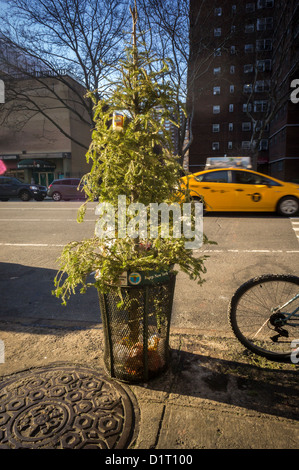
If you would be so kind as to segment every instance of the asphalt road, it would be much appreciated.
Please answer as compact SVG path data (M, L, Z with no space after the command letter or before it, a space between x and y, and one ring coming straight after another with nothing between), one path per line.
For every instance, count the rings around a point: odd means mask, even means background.
M0 319L12 322L21 322L24 326L32 324L59 326L62 322L72 327L84 327L85 323L98 324L101 320L96 290L90 288L84 296L78 293L71 298L66 307L61 305L61 301L52 295L53 280L58 268L56 261L63 247L67 242L89 237L93 234L95 217L94 213L95 203L91 205L82 224L76 223L76 217L80 202L54 202L50 200L24 202L12 201L0 203ZM299 218L282 218L272 214L226 214L214 213L204 217L204 231L208 238L217 242L217 245L205 245L197 252L199 256L203 254L210 256L206 262L207 272L204 276L205 282L201 287L180 272L177 278L172 321L172 328L195 328L205 331L219 331L222 335L230 332L226 315L228 303L236 288L251 277L269 272L298 274L299 242Z

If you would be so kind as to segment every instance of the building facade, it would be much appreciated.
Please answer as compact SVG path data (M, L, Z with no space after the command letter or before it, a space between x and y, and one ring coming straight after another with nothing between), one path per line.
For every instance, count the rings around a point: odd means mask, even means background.
M298 34L296 28L296 11L298 11L298 2L291 0L287 2L279 0L236 1L228 0L209 2L191 0L190 14L191 32L191 48L189 74L189 107L192 113L192 143L189 153L189 171L194 172L204 169L207 158L223 156L251 156L253 169L288 180L295 179L294 170L299 171L299 161L296 156L298 145L294 137L295 129L298 125L298 106L290 102L291 81L298 72ZM285 139L282 145L282 134ZM279 138L281 143L277 145Z
M274 13L277 26L277 33L273 38L273 46L278 55L278 60L274 55L273 62L273 76L279 78L281 85L278 91L277 99L282 102L282 106L274 113L273 118L270 123L269 142L269 174L280 179L291 181L299 183L299 111L299 18L299 3L296 1L285 2L281 0L276 0L276 7ZM292 84L298 81L297 101L292 98ZM283 16L279 13L282 11L285 13Z
M48 186L55 179L67 177L80 177L89 171L90 167L86 162L85 156L91 140L91 126L89 118L84 108L80 102L80 97L84 96L85 90L78 82L67 76L62 80L54 76L49 76L39 80L22 78L16 79L6 87L9 91L5 103L1 109L2 124L0 130L0 152L1 168L6 168L5 174L18 177L27 182L35 181L37 183Z

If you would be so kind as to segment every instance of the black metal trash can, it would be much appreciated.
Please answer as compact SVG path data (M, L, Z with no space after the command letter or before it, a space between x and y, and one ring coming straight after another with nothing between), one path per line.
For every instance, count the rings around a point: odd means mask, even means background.
M104 360L106 368L110 376L126 382L135 382L146 381L158 375L168 367L170 354L169 341L169 334L175 283L176 276L173 272L159 273L152 272L142 273L127 273L127 285L120 287L121 292L113 290L106 294L99 293L100 305L103 323L105 343Z

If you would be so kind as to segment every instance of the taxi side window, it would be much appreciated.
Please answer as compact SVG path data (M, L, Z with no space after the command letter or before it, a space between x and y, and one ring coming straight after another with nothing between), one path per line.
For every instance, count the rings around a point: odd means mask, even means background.
M197 181L206 182L225 183L228 183L228 173L229 172L221 170L223 171L217 171L200 175L201 176L195 178Z
M235 183L242 184L265 184L271 186L275 186L279 185L279 184L272 180L267 178L262 175L258 175L254 173L238 171L233 171L233 180Z

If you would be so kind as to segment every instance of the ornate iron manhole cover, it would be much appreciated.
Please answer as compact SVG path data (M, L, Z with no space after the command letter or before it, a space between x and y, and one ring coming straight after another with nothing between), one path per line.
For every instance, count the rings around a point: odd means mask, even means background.
M126 449L132 440L136 424L131 392L127 391L119 384L92 370L78 367L60 366L32 370L26 373L19 374L0 384L0 448L30 448L34 449L43 448L71 448Z

